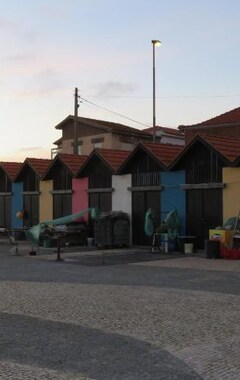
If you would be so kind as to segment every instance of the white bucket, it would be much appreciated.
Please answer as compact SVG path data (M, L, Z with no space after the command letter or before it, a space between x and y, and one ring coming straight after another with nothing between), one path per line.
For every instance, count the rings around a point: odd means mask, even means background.
M184 246L184 253L188 254L192 254L193 252L193 244L191 243L185 243Z

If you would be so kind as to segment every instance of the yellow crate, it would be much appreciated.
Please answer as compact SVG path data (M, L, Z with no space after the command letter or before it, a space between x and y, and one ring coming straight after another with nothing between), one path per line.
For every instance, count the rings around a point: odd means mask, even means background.
M233 231L225 230L220 230L213 229L209 230L209 240L220 240L221 243L228 245L232 239Z

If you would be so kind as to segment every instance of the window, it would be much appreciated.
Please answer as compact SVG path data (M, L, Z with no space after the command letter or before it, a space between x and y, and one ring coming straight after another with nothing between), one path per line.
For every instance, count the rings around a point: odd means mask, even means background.
M122 142L121 147L122 150L126 150L129 151L133 150L134 146L134 144L126 142Z
M91 139L91 143L92 143L94 148L102 148L103 146L104 138L102 137L100 138L95 138Z
M93 147L96 148L102 148L103 147L103 143L101 142L95 142L97 143L93 143Z
M77 154L80 155L82 154L82 149L83 141L79 141L78 139L77 144ZM73 141L71 145L73 149L72 151L74 154L75 149L74 148L74 143Z

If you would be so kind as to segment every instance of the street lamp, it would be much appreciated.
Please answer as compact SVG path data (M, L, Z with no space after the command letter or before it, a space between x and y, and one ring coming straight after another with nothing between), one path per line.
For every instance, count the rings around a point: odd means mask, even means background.
M156 138L156 98L155 81L155 46L159 46L161 45L161 41L157 40L152 40L153 50L153 142L155 142Z

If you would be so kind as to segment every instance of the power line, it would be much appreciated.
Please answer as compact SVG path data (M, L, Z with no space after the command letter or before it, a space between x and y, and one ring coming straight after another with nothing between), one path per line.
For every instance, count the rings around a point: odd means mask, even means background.
M97 104L86 99L81 96L81 100L85 102L89 105L114 115L138 124L145 127L150 128L151 128L151 126L147 124L143 123L140 122L127 116L98 105ZM236 97L240 97L240 93L235 95L212 95L186 96L166 96L158 97L158 99L162 99L175 98L177 99L182 98L221 98ZM106 97L102 96L101 95L101 99L114 98L125 98L131 99L129 98L136 99L153 99L150 97L132 97L116 96ZM100 98L99 96L90 96L90 98Z
M82 100L89 104L106 112L108 112L117 116L133 122L148 128L152 128L149 125L145 124L130 118L127 116L121 114L114 111L112 111L104 107L102 107L82 97L81 96L81 100Z
M240 94L234 94L224 95L218 94L220 95L177 95L161 96L157 96L156 99L183 99L206 98L223 98L240 97ZM89 98L102 99L152 99L152 97L150 96L122 96L118 95L106 96L98 96L90 95Z

